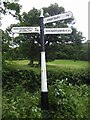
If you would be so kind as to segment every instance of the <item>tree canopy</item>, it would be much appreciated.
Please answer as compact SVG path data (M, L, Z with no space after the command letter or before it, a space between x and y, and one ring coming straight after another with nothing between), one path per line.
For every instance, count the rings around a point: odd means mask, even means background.
M58 55L60 55L60 53L63 51L61 50L62 47L61 46L64 46L63 50L65 48L66 49L67 48L69 51L68 51L68 56L70 51L72 50L68 49L69 47L71 47L74 53L71 54L72 55L76 54L75 57L71 57L76 59L78 59L79 52L81 48L81 44L85 37L82 36L82 32L76 30L76 28L72 27L72 33L71 34L45 35L46 59L47 59L47 61L55 60L56 58L58 58ZM23 60L24 58L30 59L30 62L32 62L30 64L33 65L33 62L34 60L38 60L40 64L40 50L41 50L41 41L40 41L40 35L39 34L19 34L19 36L18 37L13 38L14 39L14 43L16 45L16 48L15 49L18 49L19 53L23 55L20 55L21 58L23 57ZM22 7L19 5L18 4L13 4L8 5L8 3L6 5L4 4L5 8L13 10L12 9L16 11L15 15L19 15L19 23L17 24L12 25L6 30L9 32L11 31L11 29L13 26L28 26L28 27L31 26L34 27L34 26L39 26L39 16L40 16L40 10L38 10L34 8L32 9L27 13L26 12L23 12L22 15L20 15L20 8ZM57 3L54 4L51 4L49 7L45 7L43 9L44 10L44 17L53 16L53 15L60 14L66 12L65 9L62 6L60 8ZM72 22L74 20L74 18L69 18L68 20L62 20L62 21L58 21L53 23L49 23L45 25L45 28L65 28L65 27L69 27L68 24L72 24ZM65 47L67 45L67 47ZM66 53L63 53L66 54Z

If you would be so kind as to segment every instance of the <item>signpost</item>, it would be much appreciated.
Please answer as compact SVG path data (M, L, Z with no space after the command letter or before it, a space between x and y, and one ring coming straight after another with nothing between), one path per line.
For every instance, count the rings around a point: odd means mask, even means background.
M49 109L48 108L48 95L47 84L47 80L46 67L45 54L45 46L44 33L44 23L43 19L44 21L43 17L44 18L43 14L43 10L41 10L40 21L40 33L41 47L41 108L45 110Z
M62 14L57 15L45 18L44 18L43 14L43 10L41 10L40 21L40 27L13 27L12 30L13 33L38 33L40 34L41 46L41 106L42 110L48 110L48 96L47 81L46 67L45 54L45 44L44 35L47 34L70 34L72 33L72 29L70 28L44 28L44 24L53 22L61 20L67 19L72 17L72 13L71 12L67 12ZM45 115L45 113L43 117L46 118Z

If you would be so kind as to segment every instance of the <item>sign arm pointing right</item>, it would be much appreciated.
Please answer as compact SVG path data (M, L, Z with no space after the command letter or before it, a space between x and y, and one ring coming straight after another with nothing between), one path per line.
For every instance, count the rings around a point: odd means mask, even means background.
M64 13L52 16L44 18L44 24L53 22L66 19L73 17L73 15L71 11Z

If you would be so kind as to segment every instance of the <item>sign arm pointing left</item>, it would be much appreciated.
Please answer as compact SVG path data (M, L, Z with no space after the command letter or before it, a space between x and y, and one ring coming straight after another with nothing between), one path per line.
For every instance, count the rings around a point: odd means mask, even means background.
M39 33L40 31L40 27L13 27L12 30L13 33Z

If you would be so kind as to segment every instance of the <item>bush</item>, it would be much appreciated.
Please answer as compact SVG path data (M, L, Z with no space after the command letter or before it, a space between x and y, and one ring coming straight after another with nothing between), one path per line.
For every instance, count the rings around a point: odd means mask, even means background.
M7 71L3 71L3 75L2 73L3 77L3 84L2 84L4 89L9 90L15 88L15 87L18 82L19 86L20 84L27 90L31 92L33 92L39 89L37 88L40 88L40 76L35 73L35 72L27 70L19 70L11 69Z
M89 79L90 77L90 73L89 75L88 70L81 70L79 71L75 70L77 71L68 69L64 70L60 70L53 68L56 70L48 70L47 74L48 72L48 78L47 76L48 80L48 81L50 85L54 82L56 81L56 79L62 80L63 78L65 82L67 79L67 82L73 84L73 85L77 84L78 85L85 84L89 85L90 83Z
M27 90L31 92L33 92L39 89L41 84L40 75L41 74L34 72L36 71L30 70L22 70L10 69L6 71L4 71L2 72L3 80L3 84L2 84L4 89L6 89L6 90L14 88L16 83L21 84L22 84L23 87ZM76 71L68 70L70 69L66 70L61 70L55 69L57 70L48 70L47 72L48 84L50 85L58 79L62 80L63 79L68 81L66 82L73 84L73 85L77 84L78 85L85 84L89 85L90 83L89 81L90 75L87 70Z
M47 114L48 119L56 120L54 119L61 120L88 120L88 114L87 116L88 110L88 89L87 85L83 85L77 86L79 85L74 85L74 86L66 81L62 80L63 81L57 80L50 86L49 87L49 109L46 114ZM40 91L37 91L33 93L31 93L25 90L21 85L17 84L15 88L14 86L14 89L6 91L3 90L3 110L3 118L5 118L11 120L14 118L26 118L34 120L36 117L36 119L41 118L40 98Z
M87 110L88 106L88 87L86 85L82 85L78 86L78 85L73 86L73 85L62 80L63 81L57 80L56 81L49 89L49 100L50 108L49 117L53 120L57 119L64 120L85 120L89 119L87 117L88 108Z
M64 120L71 120L75 119L76 120L88 120L87 115L88 95L88 89L87 85L89 85L89 81L88 76L89 76L88 72L84 70L82 71L70 71L72 70L64 71L58 71L57 69L55 70L48 70L48 74L49 94L49 110L47 111L48 117L48 118L53 120L57 119ZM7 71L3 71L3 118L10 119L12 120L12 118L32 118L32 120L35 118L39 118L41 117L40 100L40 91L39 93L41 87L40 86L40 74L33 71L28 70L24 70L8 69Z
M37 92L33 94L31 94L25 90L22 86L17 84L14 90L13 88L12 90L7 92L2 92L4 93L3 96L3 101L2 108L3 112L2 116L5 120L5 118L11 120L14 118L40 118L41 116L41 110L39 104L38 105L40 97L39 96L39 92Z

